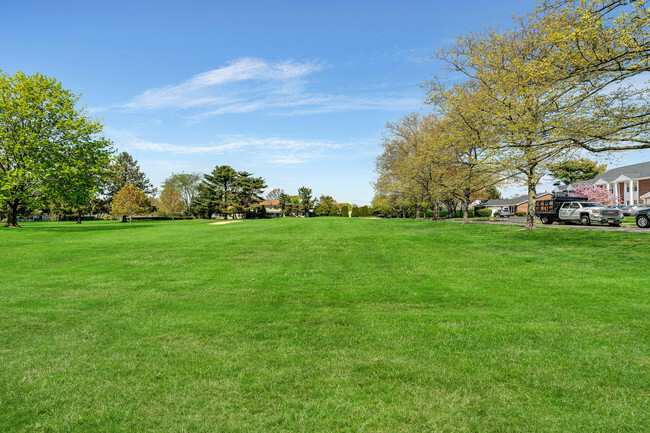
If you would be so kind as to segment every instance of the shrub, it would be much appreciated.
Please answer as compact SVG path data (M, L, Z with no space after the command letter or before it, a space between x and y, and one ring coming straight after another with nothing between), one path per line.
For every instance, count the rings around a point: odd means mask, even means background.
M352 209L351 217L359 217L359 208L356 206L355 205Z
M341 217L349 217L349 211L347 206L343 206L341 209Z
M521 217L526 216L526 212L516 212L515 215L519 217Z
M427 211L426 213L425 211L425 217L428 218L433 218L434 214L435 213L431 211Z
M492 215L492 210L490 209L481 209L477 210L477 216L480 217L491 217Z
M449 214L450 213L446 210L442 210L444 211L440 211L439 216L441 218L446 218Z

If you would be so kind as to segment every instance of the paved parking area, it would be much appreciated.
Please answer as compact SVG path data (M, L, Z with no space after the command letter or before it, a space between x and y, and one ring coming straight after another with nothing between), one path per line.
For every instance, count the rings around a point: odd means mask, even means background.
M630 226L614 227L606 225L592 225L586 226L575 224L554 223L550 225L544 225L538 219L536 224L540 227L556 228L561 229L599 230L625 232L642 233L646 233L650 234L650 229L642 229L635 226ZM507 225L525 226L525 217L511 217L509 218L497 221L472 221L475 223L481 223Z

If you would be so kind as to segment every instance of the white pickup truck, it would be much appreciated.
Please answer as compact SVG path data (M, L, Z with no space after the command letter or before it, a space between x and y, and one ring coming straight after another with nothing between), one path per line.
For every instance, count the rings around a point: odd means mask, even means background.
M623 213L620 209L609 208L599 203L578 201L564 202L559 208L557 214L557 219L561 221L570 222L579 222L584 225L588 225L594 223L608 224L617 226L621 224L623 219Z
M593 202L589 202L587 197L583 197L557 193L552 195L549 200L538 200L536 203L535 213L540 219L543 224L551 224L555 221L563 221L567 223L579 222L584 225L595 223L607 224L615 226L619 226L623 220L623 211L619 209L608 207L602 204Z

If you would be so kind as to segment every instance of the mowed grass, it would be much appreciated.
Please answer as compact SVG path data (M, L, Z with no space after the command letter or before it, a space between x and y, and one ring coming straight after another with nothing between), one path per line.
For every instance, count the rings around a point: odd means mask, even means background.
M132 227L116 222L73 224L25 223L22 230L0 230L0 432L334 432L490 432L647 431L649 426L650 284L650 234L541 229L527 233L517 227L420 221L324 218L286 219L211 226L198 221L136 223Z

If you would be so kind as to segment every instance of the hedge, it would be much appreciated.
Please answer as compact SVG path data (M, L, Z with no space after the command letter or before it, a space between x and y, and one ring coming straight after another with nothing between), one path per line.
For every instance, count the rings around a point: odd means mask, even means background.
M480 217L488 217L492 216L492 210L490 209L481 209L477 210L477 216Z

